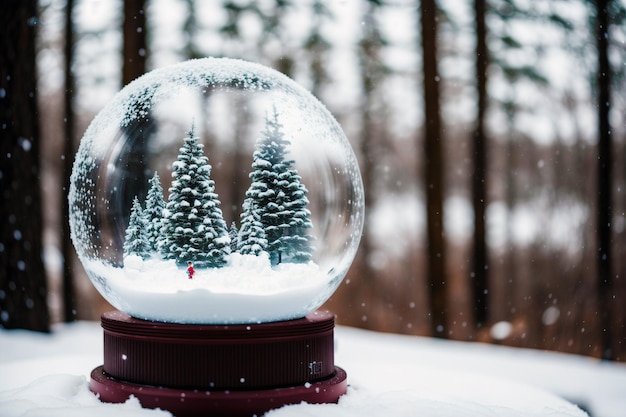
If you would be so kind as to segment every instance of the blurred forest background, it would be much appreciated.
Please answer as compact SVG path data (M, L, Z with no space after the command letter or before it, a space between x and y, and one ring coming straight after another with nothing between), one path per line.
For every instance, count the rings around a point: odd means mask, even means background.
M337 118L354 147L361 166L367 200L365 229L357 259L341 286L325 307L337 314L337 323L376 330L560 351L626 361L626 21L624 0L260 0L117 0L3 0L0 6L0 183L2 192L0 238L0 326L48 331L52 322L96 319L108 307L89 282L69 243L66 195L74 152L89 122L120 88L148 70L192 58L222 55L259 62L287 74L315 94Z

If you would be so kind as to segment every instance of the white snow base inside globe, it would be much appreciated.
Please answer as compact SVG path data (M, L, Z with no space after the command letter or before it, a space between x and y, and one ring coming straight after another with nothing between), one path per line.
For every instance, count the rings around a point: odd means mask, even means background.
M303 317L323 303L326 297L321 298L329 284L329 278L313 261L306 264L285 263L272 267L268 256L242 255L235 253L230 255L230 261L227 266L217 269L197 269L190 280L186 273L186 267L178 267L175 262L153 258L145 260L137 256L129 256L124 259L124 267L120 268L98 260L87 260L89 269L97 275L107 277L105 292L116 295L108 299L115 307L136 318L175 323L200 324L209 321L214 324L240 324L287 320ZM149 318L144 315L146 311L150 312ZM277 311L282 313L277 317Z

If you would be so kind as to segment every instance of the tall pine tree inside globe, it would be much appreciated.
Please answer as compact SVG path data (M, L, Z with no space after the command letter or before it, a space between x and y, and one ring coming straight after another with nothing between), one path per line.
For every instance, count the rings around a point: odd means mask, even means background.
M163 235L164 241L161 252L165 259L174 259L179 266L184 266L191 260L196 268L217 268L226 266L230 252L230 239L227 227L223 217L218 196L215 192L215 183L210 177L212 168L207 157L203 155L203 147L192 126L179 151L179 155L172 168L172 182L164 216Z
M129 224L126 230L125 241L123 246L124 256L135 255L139 256L143 259L147 259L150 255L150 245L148 241L147 226L147 221L138 198L134 197L129 220Z
M152 253L160 253L160 245L162 242L161 233L163 213L166 206L164 200L163 191L158 174L155 172L153 176L149 181L149 188L146 199L146 205L144 211L144 215L147 222L147 234L149 247Z
M266 236L267 244L266 250L269 254L272 266L284 262L305 263L312 259L311 236L307 233L312 226L310 218L310 211L306 208L308 204L307 191L294 167L295 161L286 158L286 149L290 142L285 137L282 124L278 121L278 111L274 108L271 116L266 116L265 127L256 144L256 149L253 155L252 172L250 173L251 185L246 193L248 215L244 207L244 214L248 216L252 215L258 217ZM245 241L240 243L240 248L247 244ZM244 226L242 217L242 231ZM240 232L239 239L243 237Z

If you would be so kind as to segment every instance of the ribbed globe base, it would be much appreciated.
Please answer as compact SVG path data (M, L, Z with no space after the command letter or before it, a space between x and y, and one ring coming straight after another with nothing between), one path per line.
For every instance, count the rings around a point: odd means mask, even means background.
M102 401L114 403L121 403L126 401L131 395L137 398L144 408L158 408L167 410L177 417L206 417L215 416L230 417L259 416L268 411L286 405L304 402L312 404L335 403L347 390L347 376L344 370L338 367L330 378L320 381L295 386L260 390L229 390L221 391L209 390L181 389L141 385L117 380L106 374L101 366L94 369L91 374L90 389L97 394Z
M303 402L316 403L336 402L347 390L346 372L334 365L334 347L333 342L334 316L327 312L315 312L302 319L249 325L193 325L164 323L135 319L117 310L102 315L102 326L104 330L104 364L92 371L90 387L104 402L124 402L132 395L138 398L144 407L165 409L177 416L253 416L283 405Z

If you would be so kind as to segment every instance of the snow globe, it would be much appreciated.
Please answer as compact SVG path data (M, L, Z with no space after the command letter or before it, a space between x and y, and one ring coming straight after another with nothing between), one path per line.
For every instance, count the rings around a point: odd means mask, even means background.
M87 274L98 291L118 310L102 315L105 363L92 372L91 388L103 401L123 402L132 394L146 407L168 409L176 415L253 415L291 402L335 402L346 390L346 373L333 362L333 314L317 310L337 289L355 256L363 225L363 190L356 157L336 120L316 98L289 78L263 65L226 58L204 58L151 71L123 88L94 119L83 136L74 164L69 191L71 238Z

